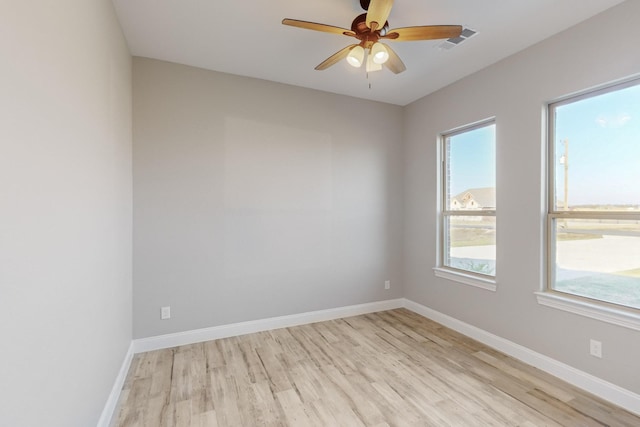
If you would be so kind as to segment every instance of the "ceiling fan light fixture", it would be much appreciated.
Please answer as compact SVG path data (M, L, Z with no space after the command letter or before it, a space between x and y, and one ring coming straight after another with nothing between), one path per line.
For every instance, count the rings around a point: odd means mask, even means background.
M387 50L383 44L379 42L375 42L371 48L371 55L373 58L373 62L377 64L384 64L389 58L389 54Z
M373 55L369 54L368 56L367 54L366 67L366 72L368 73L382 70L382 64L375 63Z
M474 34L473 29L464 33L462 25L425 25L390 29L388 19L395 0L361 0L360 4L367 12L357 16L352 22L350 29L312 22L286 18L281 21L283 25L346 36L354 38L358 41L341 49L314 68L318 70L324 70L346 59L351 66L358 68L362 67L366 63L366 69L370 71L381 69L382 65L395 74L403 73L407 68L392 47L379 41L388 39L398 41L417 41L442 39L462 36L469 37Z
M358 46L353 47L347 56L347 62L352 66L358 68L361 66L364 60L364 56L365 52L362 46L358 45Z

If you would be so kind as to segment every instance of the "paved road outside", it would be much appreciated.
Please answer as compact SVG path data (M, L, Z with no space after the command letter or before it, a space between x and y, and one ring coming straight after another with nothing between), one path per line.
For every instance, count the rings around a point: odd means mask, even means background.
M557 264L555 289L574 294L633 307L640 308L640 279L637 275L640 268L640 238L632 236L616 236L606 235L602 238L564 241L558 242L557 251ZM452 258L457 259L462 265L466 262L476 265L488 264L492 266L495 258L495 244L485 246L474 246L452 248L451 252ZM636 270L633 274L629 274L629 270Z
M604 273L612 273L640 268L640 238L624 236L605 236L601 239L595 239L562 241L558 242L557 255L557 262L562 269ZM455 258L467 258L481 260L489 260L495 258L496 245L492 245L478 246L457 247L451 248L451 256Z

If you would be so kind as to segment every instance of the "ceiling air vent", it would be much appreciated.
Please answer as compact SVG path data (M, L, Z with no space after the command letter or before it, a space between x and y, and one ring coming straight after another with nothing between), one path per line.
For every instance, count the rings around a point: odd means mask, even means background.
M463 28L461 35L457 37L453 38L449 38L436 47L440 50L449 50L455 47L463 42L469 38L477 34L477 31L467 28Z

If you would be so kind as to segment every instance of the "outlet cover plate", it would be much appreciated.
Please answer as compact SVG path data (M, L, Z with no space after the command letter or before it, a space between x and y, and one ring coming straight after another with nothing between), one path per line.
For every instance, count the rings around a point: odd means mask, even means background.
M602 342L592 339L590 341L590 354L595 357L600 358L602 358Z

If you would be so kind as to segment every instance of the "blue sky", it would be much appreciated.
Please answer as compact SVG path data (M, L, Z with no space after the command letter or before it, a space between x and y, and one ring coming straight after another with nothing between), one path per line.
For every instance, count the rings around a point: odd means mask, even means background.
M599 204L640 204L640 84L628 88L560 106L556 108L555 154L556 176L556 193L558 201L564 199L564 166L559 162L564 152L564 140L569 140L568 169L569 188L568 197L568 205Z
M449 162L451 174L450 187L450 195L454 196L470 188L495 187L496 156L495 149L495 125L494 124L450 137L450 155Z
M640 85L608 93L556 107L555 151L552 155L556 169L556 199L564 200L564 167L559 161L565 150L564 140L569 140L568 171L569 188L568 195L569 206L592 204L625 204L640 205ZM470 188L495 187L495 125L491 125L450 137L450 157L449 162L451 171L450 194L454 196Z

